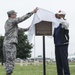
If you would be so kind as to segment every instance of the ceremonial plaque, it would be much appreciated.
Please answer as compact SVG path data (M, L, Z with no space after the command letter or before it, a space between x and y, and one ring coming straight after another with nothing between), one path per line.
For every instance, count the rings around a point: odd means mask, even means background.
M45 21L41 21L41 22L35 24L35 35L46 35L47 36L52 35L52 22Z
M52 22L45 21L41 21L41 22L35 24L35 35L38 35L43 36L43 74L46 75L46 66L45 53L45 36L51 36L52 34Z

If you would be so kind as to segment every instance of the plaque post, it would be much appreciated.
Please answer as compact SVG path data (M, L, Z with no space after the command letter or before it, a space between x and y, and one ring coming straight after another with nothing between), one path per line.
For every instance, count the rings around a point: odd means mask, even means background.
M46 66L45 53L45 36L49 36L52 35L52 22L42 21L36 24L35 25L35 32L36 36L40 35L38 36L43 36L43 75L46 75Z
M43 75L46 75L46 65L45 54L45 36L43 36Z

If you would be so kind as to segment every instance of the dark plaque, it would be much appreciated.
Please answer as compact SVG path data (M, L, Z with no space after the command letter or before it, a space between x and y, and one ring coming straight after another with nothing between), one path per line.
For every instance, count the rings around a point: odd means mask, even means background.
M52 35L52 22L44 21L42 21L36 24L35 25L35 34L38 35L48 35L46 36L51 35Z

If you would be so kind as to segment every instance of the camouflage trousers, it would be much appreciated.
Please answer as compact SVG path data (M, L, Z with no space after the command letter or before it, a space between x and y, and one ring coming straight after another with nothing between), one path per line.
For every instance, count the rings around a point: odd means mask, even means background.
M7 74L11 74L13 72L15 60L16 58L16 44L4 44L3 47L3 54L4 58L5 68Z

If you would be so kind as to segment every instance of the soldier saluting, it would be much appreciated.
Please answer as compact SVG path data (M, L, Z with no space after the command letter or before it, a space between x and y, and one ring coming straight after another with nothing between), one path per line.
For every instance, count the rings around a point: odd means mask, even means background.
M15 18L17 17L17 13L13 10L7 12L8 18L5 23L5 35L3 45L3 52L5 65L6 75L11 75L13 73L14 65L14 61L16 58L16 45L18 42L18 32L19 30L22 31L26 31L30 28L22 29L23 28L19 29L18 26L18 23L20 23L24 21L34 14L35 13L37 12L38 8L36 8L31 12L30 12L25 15L24 15L21 17Z

